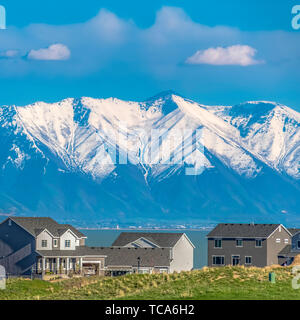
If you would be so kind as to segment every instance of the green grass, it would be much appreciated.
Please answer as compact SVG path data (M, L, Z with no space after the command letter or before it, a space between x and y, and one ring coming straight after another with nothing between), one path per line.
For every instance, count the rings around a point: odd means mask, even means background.
M0 290L0 300L9 299L36 300L43 299L60 300L71 299L82 300L87 299L91 300L114 299L139 299L143 300L178 299L182 300L187 299L228 299L232 300L237 299L265 299L269 300L276 299L300 299L300 290L293 290L291 283L293 277L291 268L276 268L271 270L276 273L276 283L272 284L268 280L269 269L234 267L226 267L222 268L205 268L204 270L171 274L135 275L113 278L96 277L71 279L58 282L49 282L38 280L32 280L12 279L7 281L7 290Z

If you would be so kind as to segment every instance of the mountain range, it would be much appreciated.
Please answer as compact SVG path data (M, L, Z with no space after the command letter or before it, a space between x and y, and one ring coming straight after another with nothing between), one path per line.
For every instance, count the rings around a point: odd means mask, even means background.
M183 97L169 90L142 102L124 101L117 99L70 98L53 104L39 102L25 106L0 106L0 215L50 216L60 221L84 226L141 225L159 226L164 225L205 225L218 222L280 222L293 225L300 221L300 113L286 106L277 103L264 101L252 101L233 106L207 106ZM152 139L159 132L158 139Z

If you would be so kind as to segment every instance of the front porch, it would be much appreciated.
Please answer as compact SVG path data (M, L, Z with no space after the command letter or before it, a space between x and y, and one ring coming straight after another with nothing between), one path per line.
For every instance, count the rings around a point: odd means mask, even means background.
M100 275L98 276L104 275L104 264L101 260L97 261L93 261L85 260L84 257L38 257L37 260L35 270L32 272L43 277L45 275L64 275L69 276L78 275L83 276Z

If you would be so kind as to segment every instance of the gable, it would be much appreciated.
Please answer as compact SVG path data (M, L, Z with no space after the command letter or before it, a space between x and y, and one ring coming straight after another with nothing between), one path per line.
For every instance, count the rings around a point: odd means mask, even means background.
M287 237L292 237L292 235L290 231L282 225L279 225L278 228L271 233L268 238L269 238L274 234L279 233L277 234L284 233L285 233Z
M143 237L142 237L138 239L125 245L125 247L145 248L158 248L159 246L155 244L148 239Z
M43 232L38 233L40 234L36 237L36 246L37 250L47 250L52 249L52 244L53 238L51 234L46 230L41 231ZM45 240L47 241L47 245L46 247L42 247L42 241L43 241Z
M112 245L112 246L117 247L123 247L142 238L146 239L158 247L165 248L171 248L175 246L178 241L184 234L182 233L170 233L166 232L162 233L154 232L122 232Z

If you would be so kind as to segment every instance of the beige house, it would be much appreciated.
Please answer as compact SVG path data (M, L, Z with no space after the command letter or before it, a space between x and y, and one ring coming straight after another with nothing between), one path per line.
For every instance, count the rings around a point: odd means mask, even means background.
M193 269L194 249L195 247L191 241L185 233L166 233L146 232L148 233L140 232L122 232L112 245L114 247L122 247L133 248L142 249L140 248L148 249L146 248L155 250L162 249L168 252L169 259L169 263L166 267L167 272L169 273L185 271L189 271ZM148 267L145 267L144 270L149 273L152 269Z

